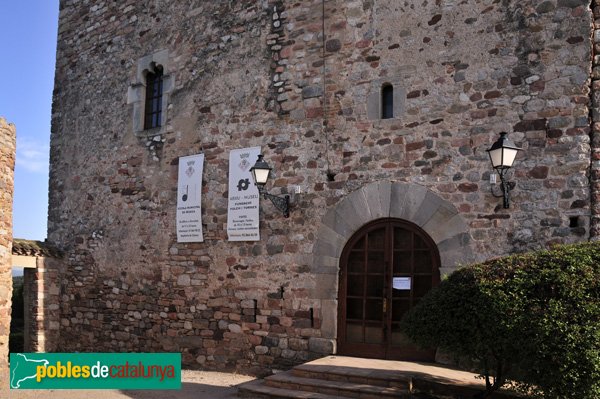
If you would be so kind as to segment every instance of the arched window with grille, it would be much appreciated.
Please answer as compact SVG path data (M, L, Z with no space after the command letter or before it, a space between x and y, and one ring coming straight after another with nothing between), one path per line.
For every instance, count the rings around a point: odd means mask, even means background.
M383 85L381 91L381 119L389 119L394 118L394 89L392 85L388 83Z
M160 66L156 66L152 71L148 71L146 75L146 93L145 100L144 123L144 130L156 128L161 126L162 118L163 83L163 68Z

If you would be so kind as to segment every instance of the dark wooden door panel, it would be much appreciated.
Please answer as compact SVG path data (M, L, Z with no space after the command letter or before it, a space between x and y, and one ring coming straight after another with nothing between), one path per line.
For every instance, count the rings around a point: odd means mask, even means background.
M351 238L343 251L340 266L339 314L338 321L338 353L347 355L378 358L417 360L432 360L434 351L424 351L416 347L400 332L399 323L405 313L413 307L420 298L439 282L439 257L435 244L419 227L411 223L393 219L385 219L366 225Z

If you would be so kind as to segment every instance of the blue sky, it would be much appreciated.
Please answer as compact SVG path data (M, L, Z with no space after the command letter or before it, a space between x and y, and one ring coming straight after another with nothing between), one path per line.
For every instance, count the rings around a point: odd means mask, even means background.
M17 133L17 157L15 171L15 191L13 217L14 237L41 240L46 238L48 190L48 172L51 107L55 62L58 15L58 0L1 0L0 5L0 14L2 18L0 25L0 49L2 56L0 63L0 115L16 125Z

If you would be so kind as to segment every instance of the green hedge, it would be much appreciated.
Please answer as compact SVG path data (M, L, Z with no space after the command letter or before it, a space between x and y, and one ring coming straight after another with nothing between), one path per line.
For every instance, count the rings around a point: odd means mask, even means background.
M478 370L488 383L486 395L513 381L518 389L531 396L552 399L600 399L600 243L581 244L555 247L551 250L491 260L481 264L464 267L452 274L417 304L403 319L403 330L413 341L425 347L438 347L457 356L474 361Z

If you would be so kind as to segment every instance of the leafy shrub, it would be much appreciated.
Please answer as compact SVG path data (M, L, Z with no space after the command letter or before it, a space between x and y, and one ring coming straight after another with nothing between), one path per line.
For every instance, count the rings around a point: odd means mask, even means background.
M507 383L514 382L517 388L530 395L552 399L600 399L600 243L581 244L555 247L551 250L491 260L481 264L464 267L452 274L418 303L403 319L403 330L413 341L425 347L438 347L455 355L475 360L478 371L486 378L487 392L484 397Z

